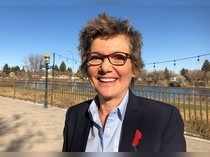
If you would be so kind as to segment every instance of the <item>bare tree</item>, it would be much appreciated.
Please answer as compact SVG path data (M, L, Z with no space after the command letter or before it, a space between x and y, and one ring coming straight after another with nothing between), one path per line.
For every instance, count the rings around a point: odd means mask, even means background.
M188 73L188 77L190 78L191 82L189 82L193 85L197 85L199 82L204 81L205 77L205 72L200 70L195 70L197 69L193 70L189 70Z
M33 72L39 72L41 67L42 64L43 66L43 56L42 56L39 54L30 54L30 55L26 57L24 63L25 61L25 66L28 71Z

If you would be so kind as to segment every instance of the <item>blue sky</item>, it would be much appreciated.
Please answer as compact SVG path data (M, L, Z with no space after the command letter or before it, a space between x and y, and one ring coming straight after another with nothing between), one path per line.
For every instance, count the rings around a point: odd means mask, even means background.
M110 15L119 17L125 19L129 19L136 29L142 33L144 44L142 54L142 58L146 64L145 68L149 70L153 70L153 65L147 65L147 63L174 59L193 56L210 53L210 2L206 1L190 0L185 0L169 1L163 0L159 1L155 0L150 1L124 0L93 0L85 1L73 0L69 1L61 0L45 0L44 2L40 0L19 0L18 3L14 0L0 0L0 69L6 63L12 66L17 65L24 66L24 60L28 55L37 53L42 54L47 52L60 54L69 58L69 60L63 57L56 55L56 62L58 66L63 59L70 66L75 69L79 66L78 39L79 32L86 22L100 13L104 11ZM179 62L175 66L171 63L156 65L156 69L163 69L167 67L171 70L180 70L181 68L200 69L204 59L210 59L210 55L205 57L200 58L200 63L195 59Z

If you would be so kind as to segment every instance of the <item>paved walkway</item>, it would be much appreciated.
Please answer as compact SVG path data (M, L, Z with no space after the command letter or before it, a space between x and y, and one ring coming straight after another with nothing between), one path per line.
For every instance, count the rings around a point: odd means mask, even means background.
M0 151L14 151L29 152L33 151L40 152L49 152L47 151L57 152L61 151L62 145L62 134L64 123L65 110L55 107L49 107L48 109L44 109L42 104L35 104L31 102L8 98L0 97ZM203 140L196 138L186 136L187 144L187 150L190 152L210 152L210 141Z

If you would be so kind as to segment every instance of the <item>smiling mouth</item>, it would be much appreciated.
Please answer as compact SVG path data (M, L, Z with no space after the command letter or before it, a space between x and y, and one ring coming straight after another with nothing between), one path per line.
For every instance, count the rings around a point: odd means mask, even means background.
M104 78L100 77L97 79L101 82L107 83L114 82L118 79L116 78Z

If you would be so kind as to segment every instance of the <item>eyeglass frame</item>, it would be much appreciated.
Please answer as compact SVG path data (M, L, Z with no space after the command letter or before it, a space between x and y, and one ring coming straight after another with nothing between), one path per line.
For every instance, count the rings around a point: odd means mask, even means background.
M89 66L98 66L102 64L103 64L105 58L107 58L110 64L114 65L115 66L121 66L125 65L125 64L129 58L130 59L132 60L132 58L133 58L131 54L123 52L117 51L110 54L106 55L104 55L99 52L90 52L86 53L86 58L85 63ZM115 54L121 54L125 55L124 58L125 56L125 60L123 64L113 64L111 61L110 57ZM90 60L89 61L88 56L91 54L96 54L101 57L100 60L101 58L101 63L99 64L94 64L88 63Z

